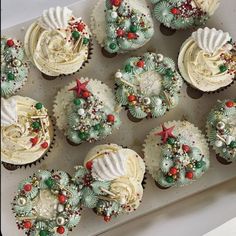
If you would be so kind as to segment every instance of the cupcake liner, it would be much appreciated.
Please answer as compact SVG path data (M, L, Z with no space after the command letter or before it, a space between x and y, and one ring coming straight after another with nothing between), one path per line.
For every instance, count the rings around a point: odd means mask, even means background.
M162 34L166 36L171 36L175 34L177 30L170 27L165 26L163 23L161 23L159 28Z
M55 122L50 116L50 119L52 127L53 137L52 137L50 145L43 155L38 159L33 162L25 164L20 165L8 163L3 161L1 162L5 169L12 171L16 170L17 169L25 167L23 168L27 169L25 168L31 168L33 164L35 166L40 163L47 158L49 154L52 150L54 146L56 138L56 133Z

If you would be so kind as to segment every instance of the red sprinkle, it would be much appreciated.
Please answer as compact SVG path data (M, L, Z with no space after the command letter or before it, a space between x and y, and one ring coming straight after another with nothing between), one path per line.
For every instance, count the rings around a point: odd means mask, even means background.
M136 96L132 95L129 95L128 98L129 102L135 101L136 100Z
M107 116L107 121L113 123L114 123L115 119L114 115L110 114Z
M115 6L119 6L120 5L122 0L111 0L111 4Z
M177 168L174 167L170 168L170 172L169 170L170 174L174 175L177 174Z
M25 184L23 188L25 190L23 191L30 192L32 189L32 185L30 184Z
M118 37L120 37L124 36L124 32L125 33L123 29L118 29L116 32Z
M105 222L109 222L111 219L111 217L109 216L104 216L104 220Z
M48 143L47 142L43 142L41 145L42 148L45 149L48 147Z
M57 233L62 234L64 234L65 230L63 226L59 226L57 229Z
M29 229L32 227L32 223L29 221L24 221L23 224L24 228Z
M36 145L38 141L38 137L33 137L35 138L31 138L30 141L32 144L32 146L35 146Z
M145 64L145 62L141 60L137 63L137 65L138 67L143 68Z
M234 102L232 101L227 101L225 104L226 106L230 108L233 107L234 107Z
M86 164L86 168L90 170L92 169L93 163L92 161L88 161Z
M186 174L186 178L191 179L193 178L193 173L191 172L187 172Z
M14 45L14 41L12 39L8 39L7 41L7 45L10 47L12 47Z
M62 204L64 204L66 202L67 198L65 195L61 194L58 196L58 201Z
M137 35L135 33L129 32L127 36L129 40L130 39L136 39L137 37Z
M78 23L77 27L78 31L82 32L84 30L85 26L83 23Z
M171 11L172 14L176 15L180 14L180 10L177 8L172 8Z
M90 93L88 91L84 91L82 94L83 99L84 98L86 98L90 97Z

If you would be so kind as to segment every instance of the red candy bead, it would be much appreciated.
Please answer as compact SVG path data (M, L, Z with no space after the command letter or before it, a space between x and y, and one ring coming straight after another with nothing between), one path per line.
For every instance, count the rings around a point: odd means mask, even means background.
M115 6L119 6L120 5L122 0L111 0L111 4Z
M84 30L85 26L83 23L78 23L77 27L78 31L82 32Z
M14 45L14 41L12 39L8 39L7 41L7 45L10 47L12 47Z
M141 60L137 63L137 65L138 67L143 68L145 64L145 62Z
M88 91L84 91L82 94L83 99L84 98L87 98L91 95L90 94Z
M116 31L117 35L117 36L122 37L124 34L125 33L123 29L119 29Z
M48 143L47 142L43 142L41 145L42 148L45 149L48 147Z
M175 8L172 8L171 11L172 14L176 15L180 13L179 9Z
M61 195L58 196L58 201L62 204L64 204L66 202L67 198L66 196L61 194Z
M24 221L23 226L25 227L23 228L30 229L32 227L32 223L29 221Z
M37 144L38 140L38 137L33 137L35 138L31 138L30 141L31 142L33 146Z
M63 226L59 226L57 229L57 233L62 234L64 234L65 230Z
M133 95L129 95L128 97L128 101L131 102L136 100L136 97Z
M230 108L234 106L234 102L232 101L227 101L225 104L226 106Z
M177 168L174 167L170 168L170 172L169 170L170 174L175 175L177 174Z
M88 161L86 164L86 168L90 170L92 169L93 163L92 161Z
M135 33L129 32L127 36L129 40L130 39L135 39L137 36Z
M191 172L187 172L185 176L186 178L191 179L193 178L193 173Z
M24 191L28 192L31 191L32 187L32 185L30 184L25 184L23 188L24 190Z
M111 219L111 217L109 216L104 216L104 220L105 222L109 222Z
M183 144L182 146L182 150L187 153L190 152L190 147L187 145Z
M115 119L114 115L110 114L107 116L107 121L113 123L114 123Z

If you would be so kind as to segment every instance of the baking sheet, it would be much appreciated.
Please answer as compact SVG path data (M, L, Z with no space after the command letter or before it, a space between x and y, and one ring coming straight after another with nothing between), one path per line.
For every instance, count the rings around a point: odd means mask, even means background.
M133 55L142 55L146 50L161 53L176 60L179 49L182 43L191 33L190 31L183 32L179 32L172 36L165 36L160 33L159 28L159 23L155 21L155 37L144 47L134 52L128 54L120 55L115 58L110 59L102 56L100 48L94 40L94 53L89 64L75 76L68 76L52 81L48 81L43 79L39 71L32 66L28 81L19 94L31 97L43 103L51 113L53 99L59 89L63 87L75 78L79 76L85 76L102 80L112 88L114 88L114 80L112 76L117 69L121 67L123 61ZM226 166L222 165L216 161L213 152L211 154L211 166L209 171L199 180L192 185L177 189L173 188L166 190L161 190L157 188L149 175L145 189L143 201L137 211L129 215L125 215L115 218L109 223L105 223L102 218L95 215L92 210L84 209L81 222L69 235L74 236L80 235L84 236L97 235L114 227L148 213L152 211L157 210L169 204L231 179L236 176L236 163ZM146 135L153 128L168 120L176 120L186 118L200 128L204 130L206 116L208 112L218 99L233 98L236 93L236 83L233 86L219 94L204 95L201 99L195 100L188 97L185 84L182 90L179 106L169 112L163 118L148 120L144 120L139 123L133 123L127 119L125 110L121 112L121 117L123 124L120 129L104 140L96 143L100 144L108 142L113 142L122 145L128 146L142 155L141 146ZM83 144L77 147L73 147L68 144L60 131L56 129L56 141L52 151L45 160L36 166L30 168L17 170L13 172L8 171L1 167L2 174L1 183L1 203L2 209L1 228L3 236L24 236L23 231L18 231L11 209L10 203L13 198L19 181L24 178L30 175L38 169L62 169L73 175L75 165L81 164L85 155L94 144ZM208 23L208 27L215 27L230 32L232 37L236 40L236 35L234 19L236 4L232 5L232 1L228 0L223 3ZM73 11L74 15L81 16L89 25L90 19L90 13L94 5L98 1L92 0L82 0L77 3L69 6ZM4 30L2 34L23 40L25 31L32 21L29 21Z

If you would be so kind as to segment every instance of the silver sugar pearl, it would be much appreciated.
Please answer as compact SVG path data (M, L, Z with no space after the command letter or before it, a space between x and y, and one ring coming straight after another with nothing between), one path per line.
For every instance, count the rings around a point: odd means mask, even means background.
M149 105L151 102L150 98L146 97L143 99L143 103L146 105Z
M17 200L17 204L20 206L24 206L25 205L27 201L25 197L21 197Z
M58 216L56 219L56 223L59 225L64 225L65 223L65 218L61 216Z
M164 58L165 57L161 54L157 54L156 58L158 62L162 62Z
M223 130L225 127L225 123L221 121L219 122L218 122L216 126L218 130Z
M223 142L220 140L216 140L215 142L215 146L218 147L222 147L223 146Z
M20 60L16 59L15 58L12 62L12 63L15 67L19 67L23 64L22 63Z

